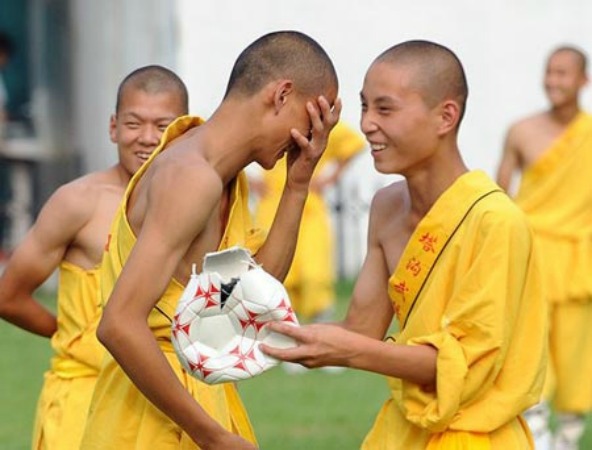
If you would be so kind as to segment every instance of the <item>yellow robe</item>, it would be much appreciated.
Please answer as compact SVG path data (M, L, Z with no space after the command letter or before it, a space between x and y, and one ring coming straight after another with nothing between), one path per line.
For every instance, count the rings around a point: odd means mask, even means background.
M284 283L288 291L294 311L305 321L326 310L334 304L334 286L335 272L333 238L330 214L323 195L311 190L306 201L300 226L298 240L292 265ZM318 177L331 163L338 161L346 161L364 148L364 140L355 132L343 123L338 123L332 131L325 151L315 170L314 177ZM286 178L286 159L282 158L276 165L273 170L264 172L263 178L265 195L259 201L256 212L256 224L264 229L269 229L274 219Z
M150 403L129 379L114 359L107 353L96 385L81 449L90 450L113 450L180 449L185 450L198 448L178 426ZM204 384L186 373L177 358L171 343L171 323L178 300L185 287L173 278L164 294L150 314L148 320L149 325L164 354L180 381L205 410L226 429L234 432L254 442L255 438L248 418L234 385L229 383L211 386ZM132 179L112 225L109 245L101 266L101 293L103 302L107 301L117 278L136 241L125 214L129 195L156 155L163 149L164 145L189 129L203 123L200 118L182 117L169 126L164 134L160 145L150 159ZM252 228L247 203L248 188L245 175L241 173L233 185L230 212L226 229L220 245L220 249L235 245L245 246L255 253L262 243L262 234Z
M533 252L532 235L523 214L484 173L477 171L462 175L436 202L414 231L389 282L389 292L401 331L390 339L406 345L430 345L438 349L436 392L426 392L418 385L395 378L388 378L392 396L384 405L364 443L363 449L378 450L454 449L459 450L522 450L534 447L529 431L520 414L530 406L538 402L543 384L546 360L547 312L540 286L541 281Z
M50 341L54 352L50 369L45 373L44 382L38 403L33 435L32 450L46 449L78 450L84 429L88 409L104 352L104 348L95 337L96 325L100 312L98 301L98 269L85 270L64 260L59 267L59 276L57 310L58 329Z
M524 171L516 201L526 214L533 229L541 261L541 267L550 305L551 330L550 337L551 372L556 384L553 398L557 411L583 413L592 409L592 299L592 115L581 112L569 125L565 131L535 163ZM549 397L554 386L548 385L546 390Z

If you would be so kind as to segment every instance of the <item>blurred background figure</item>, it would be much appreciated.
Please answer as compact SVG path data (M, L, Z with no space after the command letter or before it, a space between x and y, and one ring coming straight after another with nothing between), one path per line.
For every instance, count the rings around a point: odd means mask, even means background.
M188 97L184 83L171 71L161 66L151 65L137 69L125 78L118 89L114 111L110 118L109 137L117 149L118 162L110 168L90 173L60 187L45 204L33 226L24 239L13 251L0 278L0 318L30 332L50 339L53 353L38 402L32 449L74 450L79 448L88 408L105 351L96 338L96 328L101 312L98 299L99 285L99 267L108 238L112 219L130 179L157 146L165 129L175 118L188 113ZM56 314L34 298L35 291L55 272L59 273Z
M587 71L587 56L579 49L572 46L562 46L554 50L547 59L544 84L549 106L547 110L523 119L510 127L497 177L499 185L508 190L515 172L521 173L521 181L515 200L526 214L533 228L538 247L550 310L550 366L548 371L545 401L525 414L537 441L537 449L577 450L579 441L584 431L586 414L592 410L592 278L592 177L592 116L583 111L580 105L581 92L588 82ZM546 401L551 402L557 414L557 429L551 445L548 424L549 414Z
M326 150L317 167L311 183L311 188L304 210L294 259L289 273L284 283L289 294L294 309L302 323L331 321L333 318L335 303L335 282L336 274L333 225L330 212L325 196L327 190L337 184L348 165L356 155L365 148L365 141L361 135L341 121L331 132ZM259 177L251 176L251 187L258 199L256 207L256 221L261 228L269 230L275 216L285 179L286 169L286 159L282 158L272 171L262 171Z
M7 33L0 31L0 123L4 124L7 118L8 93L4 79L3 73L3 69L8 63L13 50L13 45L11 40Z
M4 144L4 132L8 116L8 90L4 78L4 69L8 64L13 51L13 43L7 33L0 31L0 155ZM9 223L8 218L8 208L11 198L10 167L8 163L2 158L0 158L0 263L6 258L6 237L8 230Z

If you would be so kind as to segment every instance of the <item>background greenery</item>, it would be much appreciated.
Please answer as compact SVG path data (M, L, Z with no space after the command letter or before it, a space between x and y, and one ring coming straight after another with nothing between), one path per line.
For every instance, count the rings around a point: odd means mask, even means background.
M239 389L256 431L262 449L267 450L342 450L357 449L388 394L386 383L381 376L350 370L332 374L317 370L289 376L282 368L276 368L250 380L239 383ZM48 341L20 330L0 321L0 418L0 450L29 450L30 439L35 407L44 372L48 366L50 353ZM338 317L344 314L352 283L339 284L339 298ZM592 449L592 429L591 416L588 421L587 430L580 449ZM52 308L54 300L52 293L41 293L39 298Z

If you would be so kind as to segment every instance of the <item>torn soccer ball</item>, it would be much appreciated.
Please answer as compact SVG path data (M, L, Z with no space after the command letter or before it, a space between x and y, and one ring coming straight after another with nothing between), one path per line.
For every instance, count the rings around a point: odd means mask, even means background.
M203 272L196 274L194 265L192 275L178 303L172 326L172 342L178 357L184 368L195 377L209 384L238 381L255 376L277 365L279 361L261 352L259 348L260 343L282 348L292 347L296 345L291 338L270 331L267 326L271 321L283 321L298 327L298 322L284 285L255 263L248 251L240 247L233 247L227 250L207 254L204 259Z

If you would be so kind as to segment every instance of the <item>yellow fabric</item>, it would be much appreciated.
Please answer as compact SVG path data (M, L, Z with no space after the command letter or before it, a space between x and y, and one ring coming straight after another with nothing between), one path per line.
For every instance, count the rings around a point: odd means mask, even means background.
M590 411L592 404L592 359L588 356L592 349L589 345L592 341L592 302L582 304L575 302L568 302L552 309L550 336L550 353L553 378L548 390L547 394L550 395L554 392L553 400L556 410L563 412L579 413L584 414Z
M592 179L592 116L582 112L570 123L565 131L543 154L535 163L524 171L516 201L526 214L532 226L541 259L540 263L550 306L551 327L550 340L551 355L548 381L545 388L545 397L554 402L556 410L563 412L583 413L592 410L592 384L588 381L592 376L592 332L588 319L591 313L592 283Z
M112 357L106 354L91 406L82 447L86 450L97 450L194 449L198 448L179 427L150 403L128 378ZM254 442L255 438L248 418L233 384L207 385L190 376L184 371L173 350L171 343L171 319L184 288L180 283L173 279L149 316L148 323L165 356L181 382L189 392L211 416L227 429L233 431ZM112 226L109 246L102 263L101 286L102 301L106 302L117 278L136 240L125 215L127 200L136 183L156 156L166 144L190 128L200 125L203 121L198 118L182 117L169 126L164 134L160 145L151 158L132 179ZM246 246L254 253L262 243L262 235L252 228L247 203L247 185L245 176L241 173L234 184L228 224L219 249L234 245Z
M298 241L292 265L284 283L288 291L293 308L300 317L306 320L326 310L334 303L334 284L335 272L333 235L328 207L322 195L311 190L306 202L299 231ZM317 178L335 161L346 161L362 150L365 143L361 136L346 125L340 122L335 126L330 135L327 147L315 170L313 177ZM269 229L274 219L286 179L286 158L282 158L276 165L273 170L264 172L263 179L265 193L258 203L256 214L256 222L262 229Z
M480 433L472 433L461 431L459 432L450 432L435 434L430 440L425 450L432 450L451 449L460 450L464 449L469 450L491 450L491 443L488 434Z
M519 190L515 200L526 214L535 234L542 258L542 267L548 295L552 302L564 302L576 299L586 301L592 300L592 279L590 272L592 265L592 177L588 175L592 172L592 115L580 113L540 159L524 171Z
M425 449L429 444L434 448L481 448L488 439L492 450L533 449L529 430L519 416L526 409L540 400L546 362L547 313L532 245L532 237L523 214L483 172L465 173L440 197L415 230L389 283L389 291L395 312L400 321L401 331L393 337L396 342L409 345L430 345L438 350L436 390L429 393L417 385L400 379L388 378L392 397L385 403L363 445L363 449L406 450ZM456 441L468 442L465 447L454 447Z
M51 367L46 373L37 407L32 444L33 450L42 449L78 450L85 424L86 415L104 352L104 349L95 336L97 319L101 313L98 304L98 269L85 270L64 260L59 267L59 277L57 303L57 330L51 340L54 355L51 361Z

